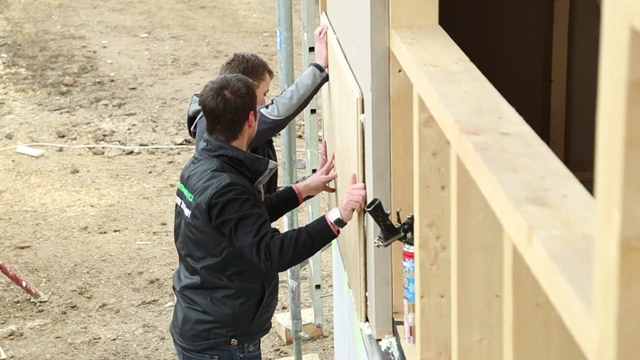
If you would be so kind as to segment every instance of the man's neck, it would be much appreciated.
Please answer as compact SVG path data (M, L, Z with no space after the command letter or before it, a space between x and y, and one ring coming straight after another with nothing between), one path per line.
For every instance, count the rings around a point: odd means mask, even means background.
M248 141L244 138L240 138L236 140L231 142L230 144L236 147L242 149L240 150L246 151L248 147Z

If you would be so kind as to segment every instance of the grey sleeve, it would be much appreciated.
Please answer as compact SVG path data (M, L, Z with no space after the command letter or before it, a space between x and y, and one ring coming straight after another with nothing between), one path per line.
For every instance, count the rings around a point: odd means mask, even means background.
M301 113L321 88L329 79L328 73L318 64L312 63L296 80L293 84L276 97L267 105L259 109L258 120L258 126L255 138L249 143L249 149L262 144L282 131L297 115Z
M201 145L200 144L203 139L204 135L206 131L206 122L202 113L200 113L200 114L196 120L196 131L195 144L196 148L195 152L199 150Z

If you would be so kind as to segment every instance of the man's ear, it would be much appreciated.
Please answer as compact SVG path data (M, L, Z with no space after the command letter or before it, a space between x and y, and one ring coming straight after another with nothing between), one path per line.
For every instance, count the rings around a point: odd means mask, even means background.
M256 113L257 112L253 111L251 113L250 111L247 121L248 126L249 124L249 128L252 128L257 126L257 120Z

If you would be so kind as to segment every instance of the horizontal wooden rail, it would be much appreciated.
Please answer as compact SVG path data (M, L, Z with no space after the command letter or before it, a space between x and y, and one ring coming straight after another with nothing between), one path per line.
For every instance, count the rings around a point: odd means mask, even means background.
M588 359L595 360L597 351L597 334L593 311L593 264L594 230L596 215L594 199L565 166L464 54L439 25L391 29L390 46L393 54L411 82L415 91L449 142L452 153L457 156L461 176L458 181L472 181L480 193L470 193L476 206L481 206L483 197L507 239L511 239L517 250L580 348ZM459 232L471 219L459 218ZM489 241L498 246L501 234L497 233ZM484 260L477 258L473 264L480 269ZM458 204L460 211L464 210L465 203L464 199ZM453 284L456 293L462 289ZM487 348L487 355L496 350ZM459 238L460 244L468 238Z

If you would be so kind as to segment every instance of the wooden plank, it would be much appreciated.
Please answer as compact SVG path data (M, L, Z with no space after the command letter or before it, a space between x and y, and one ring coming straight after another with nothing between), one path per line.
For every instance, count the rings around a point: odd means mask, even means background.
M631 20L640 17L640 6L631 7L631 2L610 1L603 3L598 88L595 182L597 198L596 267L594 286L595 308L599 334L598 359L619 360L637 358L640 351L638 332L640 320L640 242L640 33L632 28Z
M363 158L363 129L360 117L363 113L363 105L362 94L341 49L339 42L326 16L322 16L320 23L330 25L327 33L328 51L331 81L324 86L322 94L323 104L323 133L327 143L327 154L335 154L335 170L339 175L335 182L336 192L328 195L330 206L336 206L341 200L349 184L351 174L355 173L360 181L364 179ZM340 251L347 274L350 287L354 300L359 321L364 322L366 318L366 303L364 214L356 213L348 225L342 230L338 240Z
M494 360L502 358L502 297L503 269L502 260L503 230L497 218L469 172L456 154L451 151L451 245L452 355L452 360Z
M389 54L388 37L389 6L387 1L351 0L347 1L333 0L327 2L327 14L338 37L343 51L363 92L364 102L364 154L365 174L368 194L381 200L388 207L390 203L390 167L389 96ZM373 335L376 339L382 339L393 334L392 309L392 281L391 248L375 248L373 240L380 232L377 226L367 215L365 223L366 241L367 316Z
M413 172L415 257L416 325L416 342L418 359L451 359L451 280L450 241L451 219L450 204L450 148L449 143L417 92L413 91Z
M551 98L550 101L550 147L561 160L564 160L565 146L566 111L568 64L569 29L570 9L570 0L556 0L554 4L553 31L552 40Z
M274 315L274 327L281 340L286 344L293 344L293 338L291 332L291 312L285 312ZM305 309L302 309L301 313L303 332L307 334L309 338L304 338L303 341L318 338L323 335L323 328L314 322L315 316L313 308L309 308Z
M368 52L369 71L367 75L368 84L366 88L369 97L365 99L365 119L364 124L365 138L365 172L368 195L377 197L386 204L390 202L390 170L390 142L389 125L390 121L389 48L389 6L387 1L379 1L360 0L361 13L370 12L367 24L368 39L369 43L361 46L362 50ZM376 248L372 240L379 232L373 221L366 221L366 235L368 240L366 244L367 302L367 316L375 339L381 339L393 335L392 280L391 248ZM358 31L359 27L352 22L350 26L351 31ZM365 79L360 83L364 89ZM335 0L341 3L346 3L340 0Z
M596 354L597 334L592 311L593 267L593 230L588 224L595 224L595 200L568 169L526 123L439 26L423 26L391 30L390 45L393 52L463 163L471 174L504 228L511 237L580 346L590 358Z
M391 168L391 203L390 210L403 209L405 215L413 211L413 140L412 136L413 130L413 89L411 83L394 56L391 56L390 65L390 92L391 98L390 102ZM403 285L402 242L396 242L392 247L392 259L393 313L403 313Z
M511 238L505 233L503 245L504 278L503 289L503 360L584 360L585 358L538 282L533 275L522 257L514 247Z

